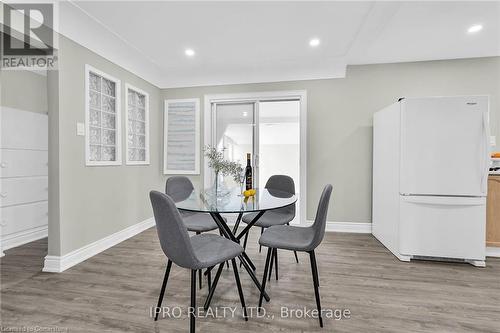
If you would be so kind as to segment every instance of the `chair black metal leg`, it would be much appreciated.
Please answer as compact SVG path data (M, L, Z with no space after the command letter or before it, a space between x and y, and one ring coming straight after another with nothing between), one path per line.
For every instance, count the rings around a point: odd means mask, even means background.
M199 284L199 288L202 289L202 270L199 270L198 274ZM198 231L197 230L196 235L200 235L202 233Z
M210 305L210 303L214 293L219 279L223 268L225 263L221 263L216 273L212 286L209 290L209 295L208 295L204 305L205 312L207 310Z
M209 270L208 273L207 277L208 283L208 287L209 291L211 288L211 284L212 286L211 281L211 270Z
M261 235L262 235L264 231L264 227L261 227ZM259 253L261 253L261 251L262 245L259 245Z
M270 267L268 276L268 280L269 282L272 274L273 268L273 267L275 260L274 261L275 251L277 249L273 249L271 254L270 265L269 263Z
M190 306L191 308L189 312L190 322L190 333L195 333L195 314L194 314L196 307L196 270L191 270L191 304Z
M230 261L232 261L232 263L235 279L237 286L241 304L242 307L245 320L246 321L248 321L248 317L246 307L243 293L240 280L238 271L236 263L236 261L234 258Z
M275 276L277 281L278 279L278 250L276 247L275 252L275 258L274 256L275 262Z
M317 266L315 254L314 250L309 252L310 256L311 268L312 271L314 288L317 307L320 326L321 327L323 327L323 323L321 313L321 307L319 291L319 282Z
M165 291L168 279L172 264L172 262L173 261L169 260L168 261L162 285L160 294L157 305L157 311L154 320L157 321L159 313L159 309L161 306Z
M265 288L267 277L269 265L269 262L271 258L271 254L273 251L273 249L272 248L268 248L266 259L263 276L261 287L261 291L259 299L258 310L259 314L260 313L260 309L262 306L262 302L265 290Z

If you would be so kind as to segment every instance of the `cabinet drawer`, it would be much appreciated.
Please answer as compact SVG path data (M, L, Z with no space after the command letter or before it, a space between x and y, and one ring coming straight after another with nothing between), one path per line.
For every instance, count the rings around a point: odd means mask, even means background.
M48 150L48 115L20 110L7 107L0 107L1 125L1 129L0 133L1 137L1 148L17 149Z
M2 149L1 154L0 169L1 171L0 178L31 176L48 176L48 151L18 150Z
M46 200L45 202L41 202L23 205L8 207L2 209L3 213L2 220L2 236L27 230L38 227L43 226L48 224L48 203Z
M0 197L1 201L0 206L4 207L14 205L34 202L48 200L48 176L41 176L43 177L17 178L0 179L1 184Z

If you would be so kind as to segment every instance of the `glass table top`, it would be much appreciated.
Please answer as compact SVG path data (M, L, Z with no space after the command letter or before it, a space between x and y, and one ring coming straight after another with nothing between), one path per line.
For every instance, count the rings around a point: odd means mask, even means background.
M187 193L183 196L175 198L177 208L186 211L200 212L235 213L240 213L264 211L280 208L294 204L297 200L296 195L286 192L270 189L256 189L256 195L246 198L240 194L240 187L229 189L222 194L215 195L215 189L206 189L201 191L196 189L189 193Z

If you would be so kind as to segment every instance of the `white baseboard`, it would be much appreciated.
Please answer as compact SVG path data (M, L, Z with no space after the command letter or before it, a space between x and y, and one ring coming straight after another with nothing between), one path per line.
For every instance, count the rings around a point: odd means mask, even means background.
M3 251L25 244L30 242L44 238L48 236L48 227L49 226L45 225L22 231L2 236L1 243L2 247L0 256L3 256Z
M500 247L486 247L486 257L500 257Z
M327 221L326 226L326 232L333 232L356 233L365 233L372 234L372 223L366 222L347 222ZM307 225L312 225L313 221L307 221Z
M357 233L365 233L372 234L372 223L366 222L341 222L327 221L326 228L326 232L334 232ZM234 225L236 217L232 217L231 215L222 215L226 217L230 226ZM313 220L308 220L304 226L309 226L313 224ZM246 224L240 224L240 228L242 225L246 227ZM294 225L299 226L301 225L295 224L291 224Z
M146 220L126 228L113 234L87 245L62 256L46 256L43 269L44 272L50 272L59 273L64 271L71 267L76 265L93 256L130 238L154 226L156 221L152 218Z
M363 233L372 234L372 223L366 222L327 222L326 229L327 232L334 232L357 233Z

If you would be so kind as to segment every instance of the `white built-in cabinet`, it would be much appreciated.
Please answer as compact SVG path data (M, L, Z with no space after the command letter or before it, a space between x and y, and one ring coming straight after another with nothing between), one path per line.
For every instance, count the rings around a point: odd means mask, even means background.
M37 113L5 107L1 107L0 173L1 243L1 251L27 243L47 236L48 215L48 114Z

